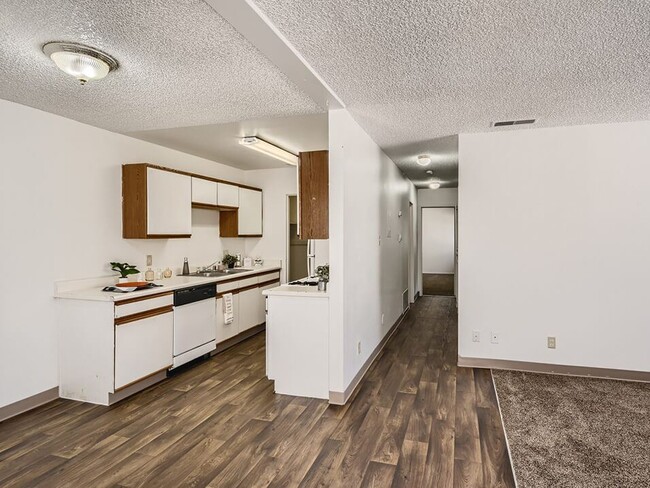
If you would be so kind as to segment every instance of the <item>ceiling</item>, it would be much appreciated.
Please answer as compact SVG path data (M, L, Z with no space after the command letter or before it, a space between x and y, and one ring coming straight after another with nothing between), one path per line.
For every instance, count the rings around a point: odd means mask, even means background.
M245 120L318 113L325 110L301 91L273 64L207 4L200 0L140 0L133 2L94 0L3 0L0 5L0 97L117 132L127 132L224 123ZM59 70L40 50L47 41L75 41L105 51L117 59L121 66L102 81L81 86L73 79Z
M498 0L486 2L471 0L333 0L327 1L253 0L343 101L357 121L386 152L416 181L425 170L413 171L413 163L418 154L430 153L434 159L450 154L449 137L459 133L510 129L491 129L492 121L533 118L539 121L531 127L650 119L650 2L646 0L615 2L607 0L572 1L554 0ZM433 168L446 175L448 168Z
M233 166L246 170L263 169L286 167L285 163L252 150L239 144L241 137L254 135L296 154L302 151L324 150L328 148L328 117L326 112L321 114L305 115L250 120L239 122L134 132L127 134L134 137Z

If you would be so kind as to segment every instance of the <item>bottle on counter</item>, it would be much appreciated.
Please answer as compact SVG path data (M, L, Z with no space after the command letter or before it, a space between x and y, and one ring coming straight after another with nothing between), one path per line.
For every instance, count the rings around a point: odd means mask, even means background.
M155 279L157 280L161 280L163 277L163 272L161 268L158 268L156 272Z
M188 258L186 257L185 256L182 271L182 275L188 275L190 274L189 267Z
M149 267L145 273L145 281L150 281L148 282L154 281L155 275L153 270Z
M163 274L163 278L167 279L172 277L172 270L168 267L164 270Z

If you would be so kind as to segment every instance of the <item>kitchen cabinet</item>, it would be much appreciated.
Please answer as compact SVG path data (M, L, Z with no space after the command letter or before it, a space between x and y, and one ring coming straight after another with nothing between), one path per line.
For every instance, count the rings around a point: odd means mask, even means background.
M192 182L190 176L163 169L155 168L145 164L135 164L122 166L123 176L123 238L158 238L191 237L191 214Z
M245 188L240 188L239 197L238 224L238 236L257 236L261 237L263 232L262 228L263 224L262 205L262 191Z
M262 296L259 287L256 287L239 292L239 311L240 319L239 323L240 333L264 322L264 320L258 321L259 317L257 312L259 308L258 304L261 296Z
M193 206L199 207L203 206L212 207L216 207L218 203L217 192L218 184L217 182L197 177L191 177L192 187L192 197L191 201Z
M233 321L229 324L225 324L224 311L223 296L216 298L216 340L217 344L235 336L240 333L239 324L239 296L236 292L233 296Z
M167 368L172 365L173 332L174 326L172 310L167 312L140 319L118 324L115 329L115 389L119 389Z
M314 151L312 152L301 152L299 157L298 174L298 199L299 203L298 222L298 232L300 239L328 239L329 235L329 178L328 151Z
M238 186L220 182L217 185L217 202L218 206L223 207L231 207L235 208L239 207L239 192L240 190Z

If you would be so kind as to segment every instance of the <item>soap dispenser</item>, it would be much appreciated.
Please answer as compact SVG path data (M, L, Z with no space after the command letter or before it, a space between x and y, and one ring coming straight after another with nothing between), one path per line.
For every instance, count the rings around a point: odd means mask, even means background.
M182 275L188 275L190 274L189 267L188 258L186 257L185 256L182 271Z

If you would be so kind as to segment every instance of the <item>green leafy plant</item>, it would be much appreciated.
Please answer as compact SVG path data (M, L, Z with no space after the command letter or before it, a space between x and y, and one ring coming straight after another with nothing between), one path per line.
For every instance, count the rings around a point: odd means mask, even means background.
M228 253L226 253L222 259L221 263L229 268L233 268L234 266L237 261L237 257Z
M111 268L114 271L120 273L121 278L125 278L131 275L140 273L140 272L135 265L131 265L127 263L110 262Z
M329 264L325 264L325 265L318 266L316 269L316 275L319 277L320 281L330 282L329 281Z

